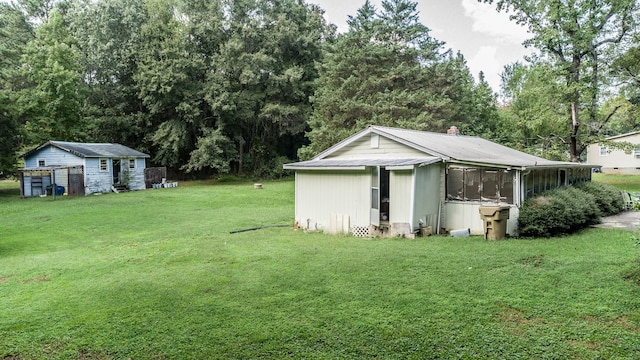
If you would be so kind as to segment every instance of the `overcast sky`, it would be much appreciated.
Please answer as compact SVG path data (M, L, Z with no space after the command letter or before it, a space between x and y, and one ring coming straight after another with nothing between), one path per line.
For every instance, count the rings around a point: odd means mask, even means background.
M502 71L504 66L522 59L531 52L520 44L529 37L525 29L510 21L507 14L497 12L493 5L480 3L476 0L418 0L418 8L421 22L431 30L430 36L446 43L444 48L450 48L455 52L459 50L464 56L472 73L477 78L478 72L483 71L487 81L495 91L499 91L500 85L499 75ZM347 30L346 20L348 15L355 15L356 11L364 4L364 0L307 0L308 2L317 4L325 10L325 18L337 26L340 33ZM380 9L381 0L370 0L376 9Z

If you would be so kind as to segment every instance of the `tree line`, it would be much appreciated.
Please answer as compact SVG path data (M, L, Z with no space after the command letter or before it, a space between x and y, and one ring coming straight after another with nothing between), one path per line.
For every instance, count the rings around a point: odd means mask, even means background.
M263 177L282 175L281 163L298 159L306 159L370 124L440 132L455 124L465 135L477 135L542 156L579 161L585 145L611 134L637 129L640 69L636 27L638 5L635 0L610 0L597 2L578 0L497 1L497 10L509 10L514 20L529 27L532 37L528 44L538 49L538 56L507 66L503 74L502 102L480 75L476 82L463 57L430 35L430 29L419 21L416 3L408 0L384 0L378 9L367 0L348 20L348 30L340 35L324 18L322 8L300 0L18 0L0 5L0 172L6 175L16 172L21 152L48 140L120 143L151 154L151 165L164 165L178 173L198 175L242 174Z

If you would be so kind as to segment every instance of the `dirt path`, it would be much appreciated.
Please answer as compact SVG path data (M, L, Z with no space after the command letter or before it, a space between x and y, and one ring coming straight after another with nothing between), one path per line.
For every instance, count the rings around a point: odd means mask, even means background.
M640 211L629 210L613 216L604 217L601 219L602 223L594 226L594 227L605 228L617 228L633 230L640 231Z

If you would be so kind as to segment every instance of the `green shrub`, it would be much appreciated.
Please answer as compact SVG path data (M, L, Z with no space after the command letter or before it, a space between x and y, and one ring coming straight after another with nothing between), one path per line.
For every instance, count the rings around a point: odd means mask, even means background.
M551 237L571 233L588 226L599 222L601 213L597 205L596 199L592 194L573 187L564 187L545 192L539 196L526 200L521 207L518 222L520 235L526 237Z
M624 210L625 206L625 201L619 189L618 189L611 185L597 182L586 182L575 185L580 189L593 195L600 210L603 216L607 216L616 214Z

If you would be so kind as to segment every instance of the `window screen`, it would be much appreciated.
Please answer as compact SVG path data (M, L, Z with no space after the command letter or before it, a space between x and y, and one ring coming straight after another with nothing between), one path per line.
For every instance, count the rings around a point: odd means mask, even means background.
M447 177L447 200L470 201L500 201L509 203L513 203L513 172L506 170L450 167L448 170ZM531 187L533 188L534 175L530 175L526 180L531 183Z
M512 204L513 202L513 173L509 171L504 171L499 175L501 175L500 190L500 200L504 202Z
M483 173L483 191L482 195L483 200L497 200L499 196L498 187L498 171L484 170Z
M483 188L483 182L481 176L481 171L478 169L465 169L464 174L465 172L464 184L465 188L464 199L471 201L477 201L481 200Z
M447 176L447 198L451 200L464 200L464 169L460 168L449 168Z

